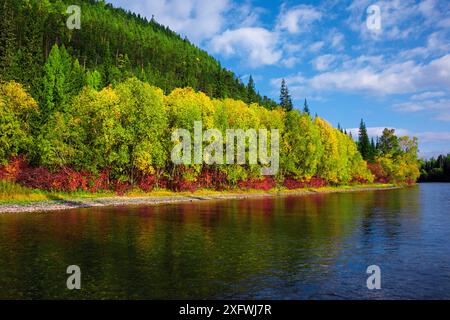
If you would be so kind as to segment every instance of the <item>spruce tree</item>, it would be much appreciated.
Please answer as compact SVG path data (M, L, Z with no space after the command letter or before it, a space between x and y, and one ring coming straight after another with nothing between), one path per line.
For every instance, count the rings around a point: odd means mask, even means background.
M304 113L305 113L309 115L310 115L310 111L309 106L306 99L305 98L304 105L304 111L303 109Z
M60 49L58 45L54 45L44 66L44 72L42 92L42 96L41 100L42 102L43 120L45 121L47 116L54 112L63 110L64 105L68 100L71 89L72 63L71 58L63 45Z
M292 101L285 79L282 79L281 87L280 92L280 106L287 111L291 111L293 109L293 105Z
M374 161L377 155L377 150L376 145L374 141L373 137L371 138L370 149L369 155L369 159L372 163Z
M365 123L364 122L362 118L361 120L359 130L358 144L358 148L364 160L368 160L370 153L370 143Z
M7 0L0 4L0 70L0 80L10 80L14 78L13 70L10 68L13 66L16 41L16 36L14 32L14 14L12 6L11 0Z
M247 95L246 99L247 103L251 103L256 102L257 98L257 94L255 88L255 84L253 79L251 75L250 74L249 80L247 86Z

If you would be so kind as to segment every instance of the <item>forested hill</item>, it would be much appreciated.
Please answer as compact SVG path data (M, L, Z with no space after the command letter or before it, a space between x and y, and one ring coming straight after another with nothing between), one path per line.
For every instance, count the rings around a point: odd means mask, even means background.
M103 1L86 0L0 0L0 80L14 80L25 85L34 97L42 101L42 94L44 66L54 44L64 45L69 54L86 76L81 82L76 79L65 79L65 81L82 86L94 78L96 86L102 87L120 82L133 75L141 80L161 88L167 93L178 87L191 87L214 98L223 98L227 97L242 100L246 102L256 102L271 109L277 104L266 97L262 97L256 92L252 80L247 86L232 72L222 67L218 61L174 32L156 22L111 6ZM68 7L75 4L82 8L81 30L69 30L65 24L69 15L66 12Z

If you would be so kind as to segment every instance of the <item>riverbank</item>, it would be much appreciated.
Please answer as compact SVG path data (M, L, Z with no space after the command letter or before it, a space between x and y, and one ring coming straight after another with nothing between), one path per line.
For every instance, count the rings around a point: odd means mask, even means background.
M0 213L38 212L55 211L79 208L106 207L147 205L159 205L201 201L259 198L270 197L294 195L299 196L329 193L354 192L395 189L400 187L389 184L374 184L372 185L344 186L336 187L313 188L292 190L274 190L263 192L256 190L237 190L221 192L208 190L202 190L191 193L187 192L178 193L169 191L156 191L148 193L135 192L131 192L123 196L117 196L113 194L92 194L76 193L72 194L50 193L30 193L28 196L24 195L11 200L0 200Z

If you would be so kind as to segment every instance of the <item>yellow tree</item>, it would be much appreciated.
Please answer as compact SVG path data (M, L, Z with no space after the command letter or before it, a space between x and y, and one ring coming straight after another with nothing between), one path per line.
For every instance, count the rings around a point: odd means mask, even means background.
M23 152L28 153L33 145L33 141L31 131L30 119L39 112L37 104L33 98L21 87L23 86L13 81L6 83L0 83L0 164L4 164L8 161L10 157L15 156Z

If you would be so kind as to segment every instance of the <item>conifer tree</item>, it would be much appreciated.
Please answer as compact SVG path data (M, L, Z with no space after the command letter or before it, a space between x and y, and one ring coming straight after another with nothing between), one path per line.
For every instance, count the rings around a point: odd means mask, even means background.
M280 105L284 110L289 111L293 110L293 105L292 101L285 79L282 79L281 87L280 92Z
M249 80L247 86L247 103L251 103L256 102L257 98L257 94L255 88L255 84L253 79L251 75L250 74Z
M16 36L14 32L14 13L13 13L11 0L5 0L0 6L0 72L0 80L11 80L13 76L11 68L13 64L14 60Z
M371 149L370 160L375 160L375 158L377 155L377 150L375 142L373 137L372 136L371 143Z
M44 72L42 94L42 108L44 120L45 121L46 116L56 111L61 111L64 105L68 100L71 89L71 79L72 67L71 59L63 45L60 49L57 45L54 45L44 66Z
M365 123L364 122L362 118L361 120L359 129L358 144L358 148L364 160L368 160L370 153L370 143Z
M304 113L305 113L309 115L310 115L310 111L308 103L306 99L305 98L304 105L304 111L303 109Z

